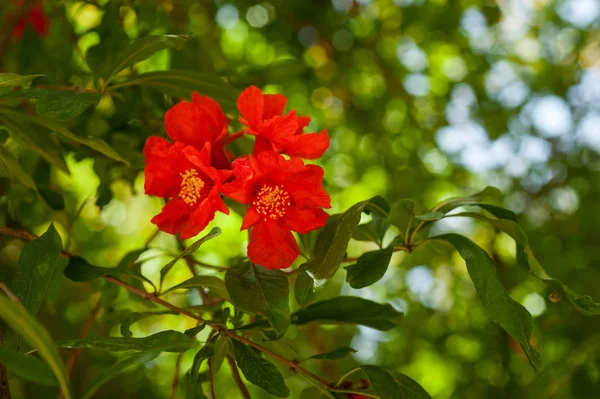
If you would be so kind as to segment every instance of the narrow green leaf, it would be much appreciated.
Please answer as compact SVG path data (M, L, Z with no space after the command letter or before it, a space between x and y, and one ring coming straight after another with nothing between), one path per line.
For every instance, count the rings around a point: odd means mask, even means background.
M191 278L164 291L161 295L165 295L176 290L182 289L199 288L207 288L218 296L227 300L229 300L229 295L226 288L225 283L222 279L214 276L209 276L199 275Z
M236 101L239 91L218 76L185 70L172 70L146 73L120 83L112 85L109 89L113 89L137 85L157 89L161 92L168 93L175 96L191 100L191 93L195 91L202 95L206 95L211 97L218 101L225 111L236 111Z
M192 387L196 385L198 381L199 373L200 368L203 361L208 359L214 355L214 342L215 341L211 340L197 352L194 358L190 371L189 378L190 384Z
M347 323L364 325L382 331L386 331L398 325L403 318L403 314L394 309L391 305L387 304L383 305L372 301L357 297L347 296L341 296L331 299L318 302L296 312L292 316L292 323L300 325L315 321L321 324L343 324Z
M201 245L210 240L215 238L221 234L221 229L218 227L214 227L210 232L203 237L196 241L175 257L160 270L160 276L161 286L164 278L168 272L169 272L179 259L190 255L199 249Z
M485 251L469 239L457 234L444 234L432 238L446 241L454 246L466 263L468 272L472 280L479 298L491 319L502 328L522 346L534 369L539 369L540 363L539 353L530 343L533 325L531 316L525 308L509 296L498 275L492 260Z
M226 274L225 282L231 303L236 307L245 311L265 317L279 336L283 335L289 326L290 320L289 297L289 283L286 274L279 270L272 270L249 263L245 263L240 266L229 268Z
M359 366L365 372L371 383L372 387L381 399L431 399L431 397L419 384L409 377L403 374L386 370L380 367L371 365Z
M251 348L235 340L231 340L233 345L237 364L245 377L249 382L260 387L268 393L277 397L285 398L289 396L290 392L282 376L276 366L264 359Z
M18 161L10 152L5 149L5 147L0 145L0 176L18 180L24 187L31 189L37 192L36 184L33 179L21 166Z
M167 330L142 338L118 337L94 337L78 339L58 341L57 346L65 348L78 348L95 349L109 351L126 351L130 350L141 351L186 352L195 342L195 340L180 332L172 330Z
M415 208L416 206L414 201L410 199L401 199L393 204L389 213L388 219L389 223L393 225L399 229L402 234L406 232L409 226L413 221Z
M87 282L108 275L116 275L125 274L147 283L153 287L156 292L156 288L152 281L135 270L123 267L119 267L109 268L93 266L83 258L78 256L72 256L64 270L64 275L71 280L77 282Z
M415 215L415 218L424 221L435 221L439 220L445 216L442 212L435 211L431 211L426 213L422 214Z
M301 267L294 289L296 300L301 306L306 306L315 300L318 293L333 276L335 274L344 258L349 241L358 225L361 218L361 214L365 208L373 199L369 199L356 204L342 214L330 217L327 224L320 232L318 236L315 251L315 256Z
M35 124L43 127L55 132L65 139L84 145L102 154L111 159L119 161L128 164L130 163L102 140L97 138L87 138L81 137L73 133L60 122L55 119L46 117L24 114L6 109L0 109L1 113L9 115L12 119L17 119Z
M31 85L32 81L37 77L47 76L42 74L26 75L20 75L12 73L0 73L0 94L11 90L16 87L27 88Z
M105 384L128 369L137 366L144 364L156 358L161 352L148 352L146 353L140 353L124 359L120 360L97 376L89 385L87 391L83 394L82 399L89 399Z
M45 363L41 361L34 356L27 356L17 351L0 346L0 363L3 363L6 367L8 371L13 373L24 380L48 386L57 386L57 380L49 366Z
M303 360L313 359L318 360L341 360L345 358L352 353L356 353L357 350L347 346L341 346L331 351L311 356Z
M350 284L350 286L357 289L366 287L380 280L385 275L394 250L393 246L384 249L368 252L361 255L355 264L345 267L347 271L346 281Z
M167 35L149 35L138 39L133 42L116 56L114 60L110 60L107 64L105 68L107 72L106 85L114 78L116 74L122 70L148 58L158 51L169 48L179 49L183 48L184 44L190 38L189 36Z
M32 317L28 313L26 309L22 306L12 302L4 296L0 295L0 318L4 319L11 328L16 332L22 335L32 348L36 349L40 355L48 364L52 370L66 399L72 399L65 368L57 349L47 331Z
M62 245L62 240L52 223L45 232L37 239L25 243L19 259L19 265L15 273L13 281L11 285L11 289L20 300L24 307L29 311L32 316L36 315L57 270L63 268L66 263L66 259L61 257Z
M193 338L194 337L199 333L204 330L206 326L206 322L204 322L199 325L195 327L185 330L184 333L186 335Z
M214 350L214 354L212 357L212 362L213 372L216 374L220 369L230 349L231 344L230 343L230 339L226 336L220 335L215 341Z
M69 171L63 156L63 151L60 147L50 136L43 132L38 131L29 125L20 123L23 121L18 121L7 116L0 117L0 123L7 127L10 135L17 143L25 148L33 151L37 153L52 165L69 175ZM2 114L7 114L3 110Z
M60 120L69 120L74 118L91 106L98 104L100 97L100 93L82 92L48 91L39 98L36 107L36 112L40 115L46 116L51 115Z
M136 312L132 313L125 319L121 325L120 330L121 335L125 337L132 337L133 334L130 329L133 324L143 319L154 316L166 315L168 314L172 315L176 315L179 313L172 311L164 311L160 312Z

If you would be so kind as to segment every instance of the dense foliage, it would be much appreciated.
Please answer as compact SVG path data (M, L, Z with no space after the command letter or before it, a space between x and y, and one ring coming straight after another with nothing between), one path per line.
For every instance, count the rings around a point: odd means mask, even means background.
M600 287L597 208L600 204L600 4L594 0L288 0L252 1L139 0L69 1L11 0L0 3L0 155L0 398L133 398L269 398L590 398L600 392L600 304L591 297Z

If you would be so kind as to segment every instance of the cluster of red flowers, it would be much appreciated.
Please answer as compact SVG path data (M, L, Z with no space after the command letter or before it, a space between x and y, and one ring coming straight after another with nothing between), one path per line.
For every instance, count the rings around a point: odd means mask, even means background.
M295 110L284 115L286 98L279 94L264 94L257 87L251 86L240 94L237 104L244 130L229 136L228 122L219 104L211 98L193 93L192 103L180 102L165 113L165 130L173 142L154 136L149 137L143 150L146 158L145 179L145 193L170 199L160 213L151 220L162 230L171 234L180 234L181 239L187 239L200 233L214 217L216 210L228 215L229 211L223 200L222 195L247 206L241 230L250 229L248 256L253 263L272 269L288 268L301 253L292 231L304 234L324 226L329 215L322 208L330 208L330 199L322 184L324 172L321 167L304 163L301 158L317 159L329 148L329 136L325 130L319 133L303 133L310 120L309 116L296 116ZM225 147L228 142L245 133L256 137L252 154L235 158Z
M28 25L31 25L39 38L47 35L49 28L49 17L45 14L42 2L38 2L31 7L26 13L19 18L13 30L12 34L15 39L20 39L23 35ZM21 7L24 6L23 0L14 0L15 6ZM15 16L10 14L9 14L7 18Z

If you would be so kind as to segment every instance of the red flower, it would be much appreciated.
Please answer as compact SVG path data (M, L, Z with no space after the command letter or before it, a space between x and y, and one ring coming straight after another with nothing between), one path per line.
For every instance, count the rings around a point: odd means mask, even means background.
M328 216L321 208L330 208L330 197L322 188L323 169L315 165L305 165L300 158L286 159L273 151L264 151L256 156L251 155L236 159L233 163L234 181L223 185L223 194L236 201L249 205L242 224L241 230L251 227L248 255L252 262L270 269L281 269L289 267L300 254L296 241L291 231L304 234L324 226Z
M303 158L312 159L320 158L329 146L329 137L326 130L316 133L304 134L303 130L310 123L310 118L305 116L298 117L293 110L286 115L282 115L287 100L282 94L262 94L261 90L254 86L250 86L241 93L237 101L237 106L242 116L240 120L246 127L245 131L249 134L256 136L254 156L263 151L273 151Z
M167 133L172 140L196 147L198 149L203 148L206 142L210 142L212 150L211 157L213 166L219 169L231 169L229 158L225 151L223 141L227 135L228 129L227 120L219 104L212 98L205 96L201 96L195 92L192 95L192 103L183 101L177 104L166 112L164 120Z
M38 37L43 37L47 35L49 26L49 20L44 11L41 3L30 8L28 12L19 19L13 30L12 34L14 38L19 39L22 37L27 26L31 24ZM18 0L14 2L18 6L23 6L23 0Z
M162 230L171 234L180 234L181 239L186 239L194 236L201 232L214 217L216 210L228 215L229 211L220 196L221 182L230 177L232 171L218 170L210 166L211 146L209 142L205 143L201 150L180 142L174 144L160 137L152 136L147 139L144 149L144 154L146 158L145 177L145 193L165 198L171 198L159 214L151 220Z

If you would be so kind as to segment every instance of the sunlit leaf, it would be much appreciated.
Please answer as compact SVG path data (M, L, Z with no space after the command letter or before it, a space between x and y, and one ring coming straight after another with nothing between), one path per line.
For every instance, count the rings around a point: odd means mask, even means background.
M165 295L176 290L184 289L197 288L207 288L218 296L227 300L229 300L229 295L226 288L225 283L223 280L215 276L195 276L164 291L161 295Z
M133 334L130 329L133 324L143 319L154 316L167 315L177 315L178 313L171 311L165 311L161 312L136 312L132 313L125 319L121 325L120 330L121 335L125 337L132 337Z
M120 337L94 337L78 339L58 341L56 344L60 347L65 348L78 348L95 349L107 351L126 351L130 350L141 351L183 352L191 348L196 341L183 333L171 330L167 330L142 338Z
M20 75L12 73L0 73L0 93L6 92L18 87L24 88L28 88L36 77L47 76L42 74L26 75Z

